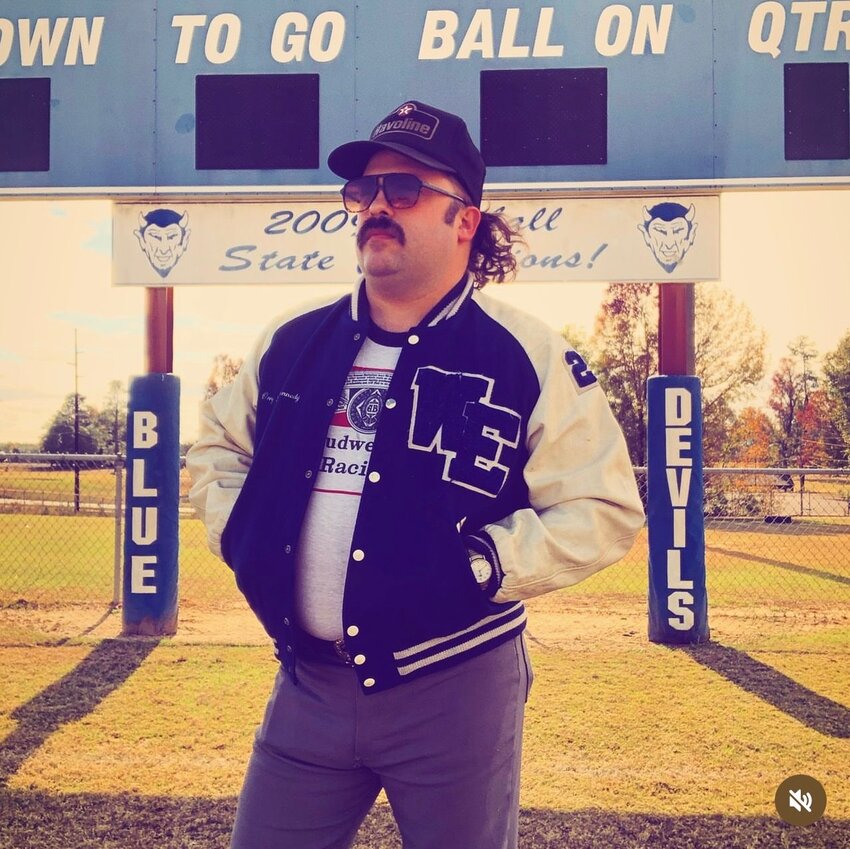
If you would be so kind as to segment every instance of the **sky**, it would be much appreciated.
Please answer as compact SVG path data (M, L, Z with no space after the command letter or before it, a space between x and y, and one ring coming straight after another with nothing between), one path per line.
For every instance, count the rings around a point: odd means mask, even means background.
M145 371L145 295L142 287L116 287L111 284L111 202L102 200L16 200L0 200L0 287L3 297L0 318L0 443L38 443L65 397L74 392L76 330L79 391L89 403L101 408L112 380L127 382ZM767 333L769 376L793 340L806 335L822 355L830 351L850 329L850 189L727 191L721 195L721 279L698 286L726 286ZM197 409L216 354L243 355L272 316L304 302L349 291L351 286L325 285L176 287L174 291L174 371L181 380L181 441L191 441L197 433ZM486 290L529 311L559 330L569 323L590 334L603 296L604 283L513 283ZM766 390L752 400L760 405L766 401Z

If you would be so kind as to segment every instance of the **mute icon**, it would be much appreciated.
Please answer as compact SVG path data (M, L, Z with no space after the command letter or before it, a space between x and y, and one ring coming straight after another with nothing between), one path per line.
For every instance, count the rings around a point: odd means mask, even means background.
M826 793L822 784L816 779L807 775L798 774L788 778L779 785L775 795L775 803L778 815L787 823L797 826L805 826L814 823L823 816L826 806Z
M812 810L812 795L809 793L805 793L800 790L791 790L789 793L789 805L796 810L801 812L804 810L810 814Z

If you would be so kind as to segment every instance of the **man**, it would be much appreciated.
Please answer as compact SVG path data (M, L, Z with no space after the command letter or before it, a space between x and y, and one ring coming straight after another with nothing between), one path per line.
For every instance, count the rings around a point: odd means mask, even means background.
M200 438L187 457L194 482L190 497L207 524L210 544L234 570L240 588L272 638L282 666L257 738L238 807L232 845L235 849L347 847L382 787L386 792L407 849L499 849L516 846L522 721L531 676L522 636L526 618L522 599L575 583L624 555L644 519L625 443L594 377L580 356L543 324L479 293L488 278L503 280L513 269L512 232L503 219L479 210L485 171L483 160L460 117L411 100L379 122L368 141L353 141L332 151L328 166L347 181L342 193L347 210L358 213L357 254L363 277L352 296L274 322L247 359L237 379L203 405Z

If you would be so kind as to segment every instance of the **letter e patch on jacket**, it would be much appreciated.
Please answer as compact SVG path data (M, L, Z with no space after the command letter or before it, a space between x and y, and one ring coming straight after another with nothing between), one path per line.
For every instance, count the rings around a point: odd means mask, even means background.
M444 458L442 479L491 497L496 497L506 482L509 470L508 466L500 462L504 448L517 448L521 427L521 417L515 411L490 403L494 380L486 376L456 372L447 372L433 366L418 368L412 383L414 398L408 444L411 449L441 454Z

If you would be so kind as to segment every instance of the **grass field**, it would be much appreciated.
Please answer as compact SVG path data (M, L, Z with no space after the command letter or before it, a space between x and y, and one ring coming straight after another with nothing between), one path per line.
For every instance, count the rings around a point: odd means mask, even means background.
M712 641L705 646L673 648L650 643L646 638L645 539L625 561L571 590L558 592L530 602L528 640L536 677L527 711L522 790L521 847L575 849L669 847L842 849L850 844L850 542L845 524L813 522L785 529L717 524L707 532ZM119 847L224 849L252 737L277 667L264 638L234 592L228 570L206 553L199 522L181 522L181 625L177 637L159 640L120 639L120 612L111 610L113 525L109 519L6 514L0 517L0 849ZM809 773L825 784L828 800L825 820L806 828L790 827L777 818L772 797L783 778ZM398 849L401 843L386 805L378 804L360 830L357 849Z
M572 605L567 592L530 605L529 645L536 677L528 707L522 790L524 847L800 846L829 848L850 845L850 675L847 668L850 623L825 625L790 638L785 621L763 622L760 635L738 628L737 616L715 613L717 639L707 646L675 649L649 643L643 635L640 609L598 614L591 605ZM0 779L0 847L61 846L70 849L92 846L224 847L255 724L260 717L275 665L267 647L193 643L179 637L160 641L88 637L56 646L0 646ZM801 772L812 774L824 783L829 797L826 820L803 830L784 825L773 812L773 793L783 778ZM378 806L362 830L359 846L380 849L400 846L386 808Z

